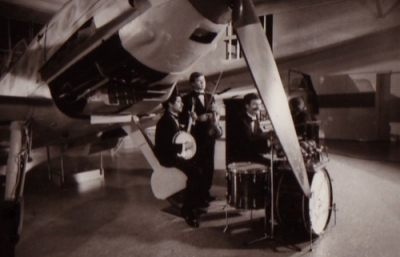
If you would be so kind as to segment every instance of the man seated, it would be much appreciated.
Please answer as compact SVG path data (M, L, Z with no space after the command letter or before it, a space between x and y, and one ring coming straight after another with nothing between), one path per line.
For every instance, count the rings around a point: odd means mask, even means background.
M208 204L202 201L204 185L202 173L201 169L195 165L190 160L186 160L178 156L178 153L181 153L183 148L188 149L193 147L191 141L184 144L174 144L174 137L181 131L179 122L178 121L178 115L182 110L183 105L181 97L176 94L172 94L170 98L162 104L165 110L163 115L158 122L156 126L155 143L155 154L161 165L168 167L176 167L186 174L187 178L187 183L183 203L181 210L181 214L189 226L194 227L199 227L199 223L194 212L196 208L201 208L208 207Z
M262 131L259 120L262 103L258 95L254 93L251 93L244 96L245 111L240 115L240 119L236 123L234 129L233 127L234 135L235 148L232 152L233 158L236 162L252 162L270 165L269 160L262 156L270 151L269 142L269 133Z
M289 103L291 111L293 122L294 123L297 135L303 139L306 139L308 135L307 136L308 122L312 121L311 117L307 111L303 100L299 97L290 100Z
M319 153L320 149L318 145L319 143L319 126L315 123L316 121L313 122L310 114L309 114L301 97L290 99L289 103L291 110L294 125L298 136L300 141L300 145L302 154L306 162L314 163L319 161Z

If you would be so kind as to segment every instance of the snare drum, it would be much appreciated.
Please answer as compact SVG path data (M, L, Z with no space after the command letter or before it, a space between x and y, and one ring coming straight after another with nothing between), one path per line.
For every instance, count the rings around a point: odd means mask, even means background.
M310 187L312 195L309 199L304 195L300 187L291 170L284 170L281 178L278 183L276 201L277 216L280 223L288 227L291 227L295 229L300 228L305 232L309 233L311 232L317 236L321 235L325 230L329 222L331 214L332 200L333 202L331 179L326 169L324 168L319 170L310 172L307 173L310 183Z
M265 199L267 191L267 181L268 167L265 165L247 162L238 162L236 163L232 163L228 165L227 180L228 185L227 188L227 200L228 204L238 209L251 209L249 210L264 208L265 204Z

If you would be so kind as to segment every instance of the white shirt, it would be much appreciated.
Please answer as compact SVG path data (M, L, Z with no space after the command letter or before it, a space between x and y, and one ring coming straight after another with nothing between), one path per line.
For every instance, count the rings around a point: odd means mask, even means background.
M251 126L252 133L254 133L255 121L257 120L257 116L255 114L254 116L247 112L247 115L252 119Z
M198 97L203 106L205 106L205 102L204 91L195 91L198 95Z

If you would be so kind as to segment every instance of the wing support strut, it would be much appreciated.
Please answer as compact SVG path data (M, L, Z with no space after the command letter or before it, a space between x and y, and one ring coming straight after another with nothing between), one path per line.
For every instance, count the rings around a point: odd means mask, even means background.
M6 178L4 199L1 200L0 205L0 256L14 256L14 250L22 230L23 212L23 192L24 188L26 164L28 160L31 146L31 126L30 122L20 121L13 121L10 126L10 144L6 172Z

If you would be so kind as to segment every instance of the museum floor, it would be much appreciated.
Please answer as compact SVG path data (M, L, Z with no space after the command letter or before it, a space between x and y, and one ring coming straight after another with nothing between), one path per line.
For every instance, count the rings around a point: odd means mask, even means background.
M29 172L26 179L24 228L21 239L16 249L16 257L64 257L139 256L143 257L166 256L230 256L333 256L337 257L354 256L397 256L400 249L397 236L400 229L400 205L398 199L400 192L400 154L399 145L395 143L371 143L326 141L331 156L327 168L332 179L334 200L338 210L332 217L325 234L313 242L313 252L309 251L310 241L294 239L288 232L277 231L278 235L301 248L302 252L296 252L280 244L272 245L265 241L247 246L243 243L264 236L262 223L263 211L239 211L232 208L228 208L229 226L227 232L223 233L226 223L224 210L226 189L225 171L220 169L215 172L214 184L211 192L219 198L212 203L207 213L200 218L200 228L191 228L177 214L167 201L158 200L153 196L150 186L151 169L141 153L127 144L114 155L104 155L105 175L104 180L85 182L77 186L66 186L62 188L47 180L47 170L45 165L40 165ZM98 162L98 156L90 157L92 163Z

